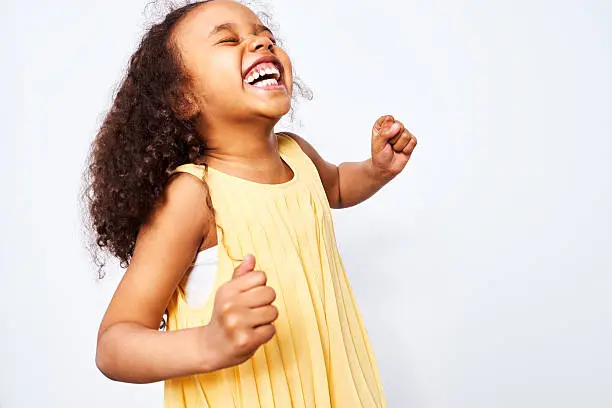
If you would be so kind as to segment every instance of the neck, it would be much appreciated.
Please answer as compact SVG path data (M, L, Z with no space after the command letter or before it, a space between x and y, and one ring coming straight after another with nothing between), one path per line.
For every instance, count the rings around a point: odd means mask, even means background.
M208 150L204 161L213 167L224 169L230 168L240 173L245 172L255 172L262 176L273 174L284 173L284 166L279 154L277 141L274 131L275 121L266 120L266 121L251 120L245 121L219 122L200 124L197 129L205 138Z

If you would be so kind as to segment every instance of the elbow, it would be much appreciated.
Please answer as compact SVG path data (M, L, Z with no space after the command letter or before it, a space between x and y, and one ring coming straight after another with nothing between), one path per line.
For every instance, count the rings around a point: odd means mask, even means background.
M100 356L99 354L96 354L95 362L98 369L104 376L112 380L114 380L110 374L110 371L107 366L104 360Z
M100 344L102 339L101 338L98 342L97 350L96 351L95 362L96 366L101 373L106 377L111 380L115 381L119 380L113 375L112 362L112 358L109 357L108 354Z
M332 209L343 209L347 207L340 202L338 201L331 201L329 202L331 210Z
M326 190L326 194L328 203L331 209L339 209L344 208L341 195L339 177L336 182L327 189Z
M113 339L108 337L106 332L101 333L98 339L95 358L95 363L97 368L104 376L113 381L117 381L121 382L122 380L118 375L117 359L113 352L113 345L108 343Z
M106 332L99 337L96 350L95 361L96 366L103 375L110 380L117 382L139 384L143 384L151 382L134 375L130 368L130 364L124 360L124 352L120 350L121 341L117 341L116 336L109 336Z
M351 205L344 202L343 203L342 197L341 197L339 188L338 188L335 193L335 194L328 197L328 201L331 209L343 209L351 206Z

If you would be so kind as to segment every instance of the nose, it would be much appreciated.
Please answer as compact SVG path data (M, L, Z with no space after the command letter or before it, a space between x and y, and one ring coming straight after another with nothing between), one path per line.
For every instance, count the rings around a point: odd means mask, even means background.
M274 45L271 39L268 36L254 35L251 40L248 47L250 52L255 52L265 50L271 51Z

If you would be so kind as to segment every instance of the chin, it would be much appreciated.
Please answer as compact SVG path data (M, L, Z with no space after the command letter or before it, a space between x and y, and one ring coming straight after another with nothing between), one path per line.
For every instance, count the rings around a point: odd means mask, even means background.
M272 119L279 119L285 115L290 111L291 107L291 103L288 98L284 101L271 101L262 106L260 106L254 111L260 115Z

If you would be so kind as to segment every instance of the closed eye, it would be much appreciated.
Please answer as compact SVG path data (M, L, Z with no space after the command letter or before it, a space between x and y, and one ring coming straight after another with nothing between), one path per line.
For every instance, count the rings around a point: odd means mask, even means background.
M239 39L235 37L227 37L229 38L225 38L219 41L218 44L229 43L238 43L239 41Z

